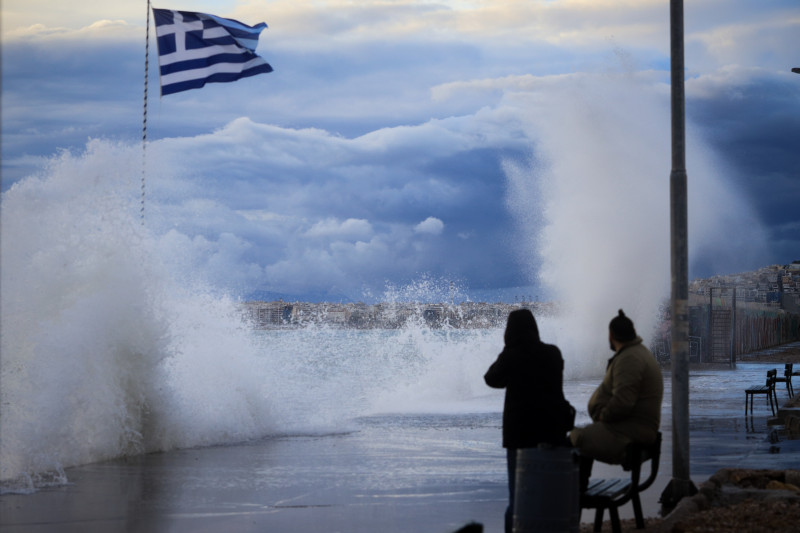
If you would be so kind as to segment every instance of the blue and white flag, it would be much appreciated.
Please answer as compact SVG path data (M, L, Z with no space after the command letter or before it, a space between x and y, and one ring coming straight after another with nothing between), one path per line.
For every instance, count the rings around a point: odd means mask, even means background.
M273 71L272 67L263 59L255 53L259 35L267 25L263 22L251 27L234 20L201 13L153 8L157 36L162 96L200 87L213 82L231 82L242 78Z

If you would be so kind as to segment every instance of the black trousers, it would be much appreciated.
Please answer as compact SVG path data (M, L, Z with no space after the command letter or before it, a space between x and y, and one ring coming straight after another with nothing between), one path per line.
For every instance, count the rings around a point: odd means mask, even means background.
M513 507L515 498L516 470L516 460L517 448L507 448L507 464L508 474L509 496L509 504L507 507L505 514L505 533L512 533L514 511Z
M593 466L594 459L590 457L583 455L579 455L579 481L580 493L582 494L586 491L591 474Z

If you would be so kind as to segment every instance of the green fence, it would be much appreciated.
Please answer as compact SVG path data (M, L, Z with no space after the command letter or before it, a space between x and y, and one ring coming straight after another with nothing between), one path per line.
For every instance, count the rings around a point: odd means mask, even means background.
M754 352L800 340L800 315L776 309L756 309L736 306L735 313L732 307L713 306L707 305L690 308L690 335L702 339L700 358L701 362L730 362L731 357Z
M690 361L708 363L732 363L732 358L800 340L800 314L777 309L760 309L744 305L735 307L715 304L713 305L690 306L689 318ZM665 362L669 360L671 339L666 328L663 334L655 338L651 347L653 352L660 361Z

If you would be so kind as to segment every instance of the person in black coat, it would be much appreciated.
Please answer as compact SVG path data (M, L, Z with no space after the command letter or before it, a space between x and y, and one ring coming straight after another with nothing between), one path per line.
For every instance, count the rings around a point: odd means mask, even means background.
M520 448L534 448L541 444L556 446L567 445L566 434L571 429L575 411L563 395L563 361L559 347L541 342L536 321L530 310L520 309L509 314L504 337L505 347L483 377L489 387L506 389L503 415L502 442L507 452L507 461L510 502L505 515L505 530L510 533L512 527L516 464L516 451Z

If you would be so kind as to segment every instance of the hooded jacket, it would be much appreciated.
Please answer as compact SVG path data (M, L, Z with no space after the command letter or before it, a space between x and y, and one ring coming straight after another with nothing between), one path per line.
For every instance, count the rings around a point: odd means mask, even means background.
M588 403L589 414L594 422L604 422L612 430L638 442L649 443L655 440L660 424L660 417L663 394L663 377L656 359L642 343L642 339L639 337L624 344L609 361L603 381L593 394Z
M491 388L506 388L503 417L503 447L508 448L521 448L534 447L541 443L564 444L567 430L571 429L574 412L563 394L563 360L559 349L555 346L541 342L535 320L529 310L520 310L510 313L504 339L505 347L483 377Z

